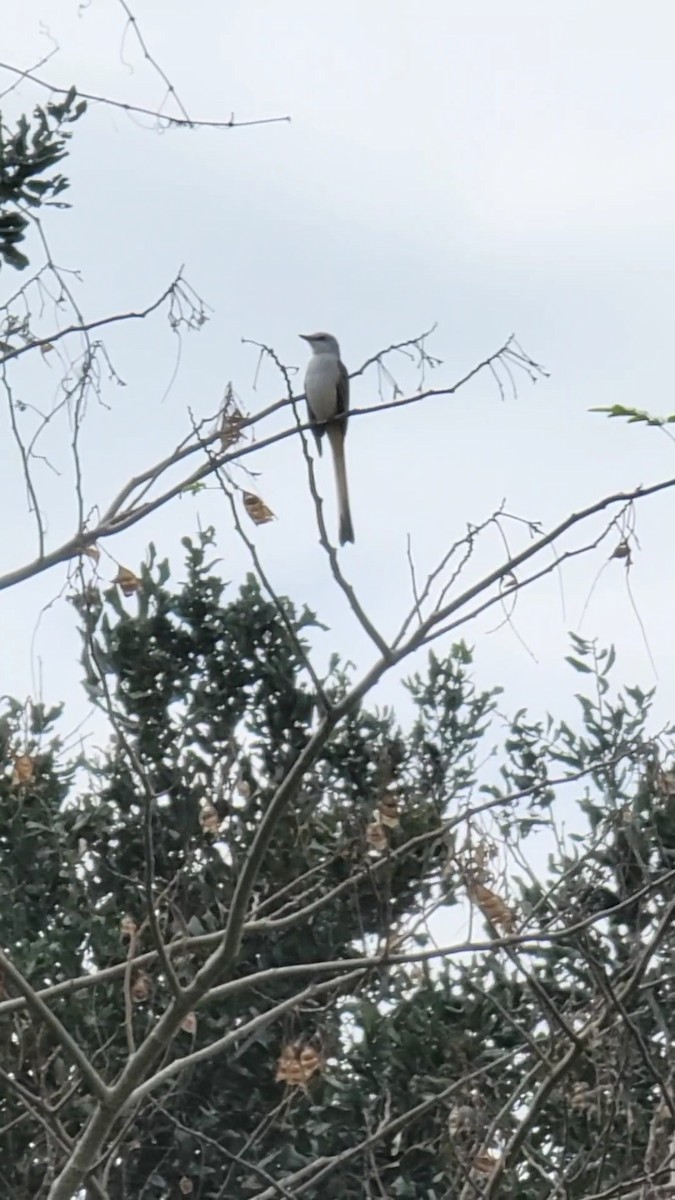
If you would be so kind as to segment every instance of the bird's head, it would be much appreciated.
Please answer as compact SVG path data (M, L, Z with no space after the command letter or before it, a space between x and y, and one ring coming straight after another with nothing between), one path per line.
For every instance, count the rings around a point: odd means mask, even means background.
M332 335L326 332L318 332L308 335L298 335L310 345L314 354L320 354L325 353L337 356L339 358L340 354L339 345L336 338Z

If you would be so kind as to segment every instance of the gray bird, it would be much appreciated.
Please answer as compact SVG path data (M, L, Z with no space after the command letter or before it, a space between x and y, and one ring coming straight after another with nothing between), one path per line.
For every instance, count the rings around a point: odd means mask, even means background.
M339 517L339 540L342 545L348 542L355 542L350 511L344 449L349 405L349 377L346 369L340 358L340 350L336 338L325 332L318 332L310 335L299 335L311 346L313 353L306 370L304 385L309 415L319 454L322 450L321 439L326 432L332 449L336 481Z

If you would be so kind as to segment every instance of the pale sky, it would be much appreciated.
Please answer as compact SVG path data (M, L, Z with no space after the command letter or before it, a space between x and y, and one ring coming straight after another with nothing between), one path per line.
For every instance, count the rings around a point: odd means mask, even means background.
M510 512L548 526L607 493L675 476L675 445L660 432L590 414L590 408L617 403L663 413L675 412L671 351L675 290L675 8L666 0L639 9L632 3L427 0L421 7L398 0L286 1L137 0L133 9L148 46L194 118L291 116L291 123L224 131L156 132L150 122L95 105L75 128L68 165L72 211L50 213L45 225L56 262L83 274L76 293L88 319L145 306L163 290L179 267L213 310L207 327L185 339L176 378L176 342L161 319L111 331L105 340L126 388L103 384L109 410L90 405L85 442L85 497L103 508L129 476L171 450L190 428L188 406L197 415L216 412L228 379L251 412L279 398L284 390L270 366L255 381L256 356L241 338L270 343L285 362L303 367L307 351L297 334L322 327L336 334L350 370L380 349L439 323L428 349L443 360L432 382L449 385L514 333L551 377L502 400L488 374L463 392L352 422L346 450L357 544L342 553L345 571L383 632L392 633L410 600L406 535L422 577L470 522L481 522L505 497ZM128 34L118 0L25 0L3 39L2 59L27 69L51 48L44 27L61 49L38 73L54 83L154 107L163 101L163 86ZM463 635L476 646L478 680L506 686L505 708L570 715L578 682L561 660L609 546L564 572L565 614L556 577L521 597L514 624L538 660L535 664L508 628L489 636L499 611ZM332 630L316 642L320 662L335 648L365 667L374 656L333 584L317 539L299 446L295 438L259 456L259 491L280 519L254 535L276 589L315 609ZM66 572L59 569L0 596L4 692L35 695L37 663L45 701L69 698L78 712L75 616L60 595ZM673 493L640 504L631 588L659 671L659 720L675 715ZM180 568L180 537L214 522L224 573L236 586L249 567L221 494L184 498L106 546L118 560L134 569L151 541ZM580 632L618 645L616 681L652 687L654 675L626 587L624 566L616 561L603 570ZM9 570L35 553L3 398L0 501L6 514L0 568ZM53 541L72 534L75 516L63 423L49 446L60 476L38 469ZM47 410L58 386L58 363L36 357L14 373L16 394ZM490 534L465 580L503 560L503 546ZM47 98L26 82L4 101L9 116ZM336 528L333 482L326 455L318 467L330 529ZM354 407L377 402L377 378L372 371L353 384ZM23 281L3 267L0 290L4 297ZM403 696L391 681L377 695L398 706ZM401 360L399 383L414 391L415 375ZM48 310L39 329L46 334L58 326ZM14 81L0 70L0 91ZM513 528L514 549L526 535Z

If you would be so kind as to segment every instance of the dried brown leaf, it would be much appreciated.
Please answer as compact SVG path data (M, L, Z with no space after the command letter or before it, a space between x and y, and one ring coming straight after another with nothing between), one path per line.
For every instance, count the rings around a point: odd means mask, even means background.
M494 926L508 934L514 932L516 923L515 915L500 896L490 889L479 883L472 883L468 889L470 898L475 901L483 913Z
M186 1014L181 1023L181 1029L192 1036L196 1033L197 1027L197 1018L194 1011L191 1011Z
M472 1164L474 1169L479 1172L487 1175L491 1174L497 1164L498 1164L500 1156L494 1153L488 1151L477 1155L474 1159Z
M400 825L399 808L396 798L392 796L388 796L380 800L378 807L379 819L380 823L389 828L396 828Z
M122 938L131 938L135 936L138 928L137 923L131 915L126 914L121 918L120 925L120 933Z
M284 1046L278 1060L275 1078L277 1082L284 1082L290 1086L305 1086L313 1074L320 1070L323 1064L320 1054L312 1046L295 1043Z
M377 820L373 820L367 827L365 833L366 842L371 848L379 853L383 853L387 849L389 844L386 829L382 823Z
M589 1084L585 1081L576 1081L573 1085L571 1089L570 1103L572 1108L579 1110L583 1110L589 1107L591 1100L591 1090Z
M240 440L242 435L242 426L245 418L236 405L230 411L223 412L220 429L220 433L221 447L223 452Z
M295 1047L291 1046L284 1046L277 1062L277 1067L275 1077L276 1082L284 1082L294 1086L302 1082L302 1074Z
M35 773L34 768L34 760L28 755L24 754L15 756L12 777L12 786L24 786L33 782Z
M200 809L199 819L202 830L206 832L214 834L218 832L220 825L220 819L216 810L212 805L206 804Z
M145 972L141 970L136 975L131 987L131 994L132 1000L136 1003L141 1003L149 998L152 988L150 977Z
M118 585L124 596L128 597L139 591L141 586L140 579L129 569L124 567L120 567L117 575L113 582Z
M248 492L243 492L243 499L244 506L249 516L256 525L261 525L269 522L275 519L275 515L264 502L260 497Z

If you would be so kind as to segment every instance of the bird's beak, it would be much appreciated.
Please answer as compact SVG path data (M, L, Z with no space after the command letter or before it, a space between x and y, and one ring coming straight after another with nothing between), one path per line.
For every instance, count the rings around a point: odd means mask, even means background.
M312 341L311 340L311 336L309 335L300 334L299 337L304 340L308 342Z

